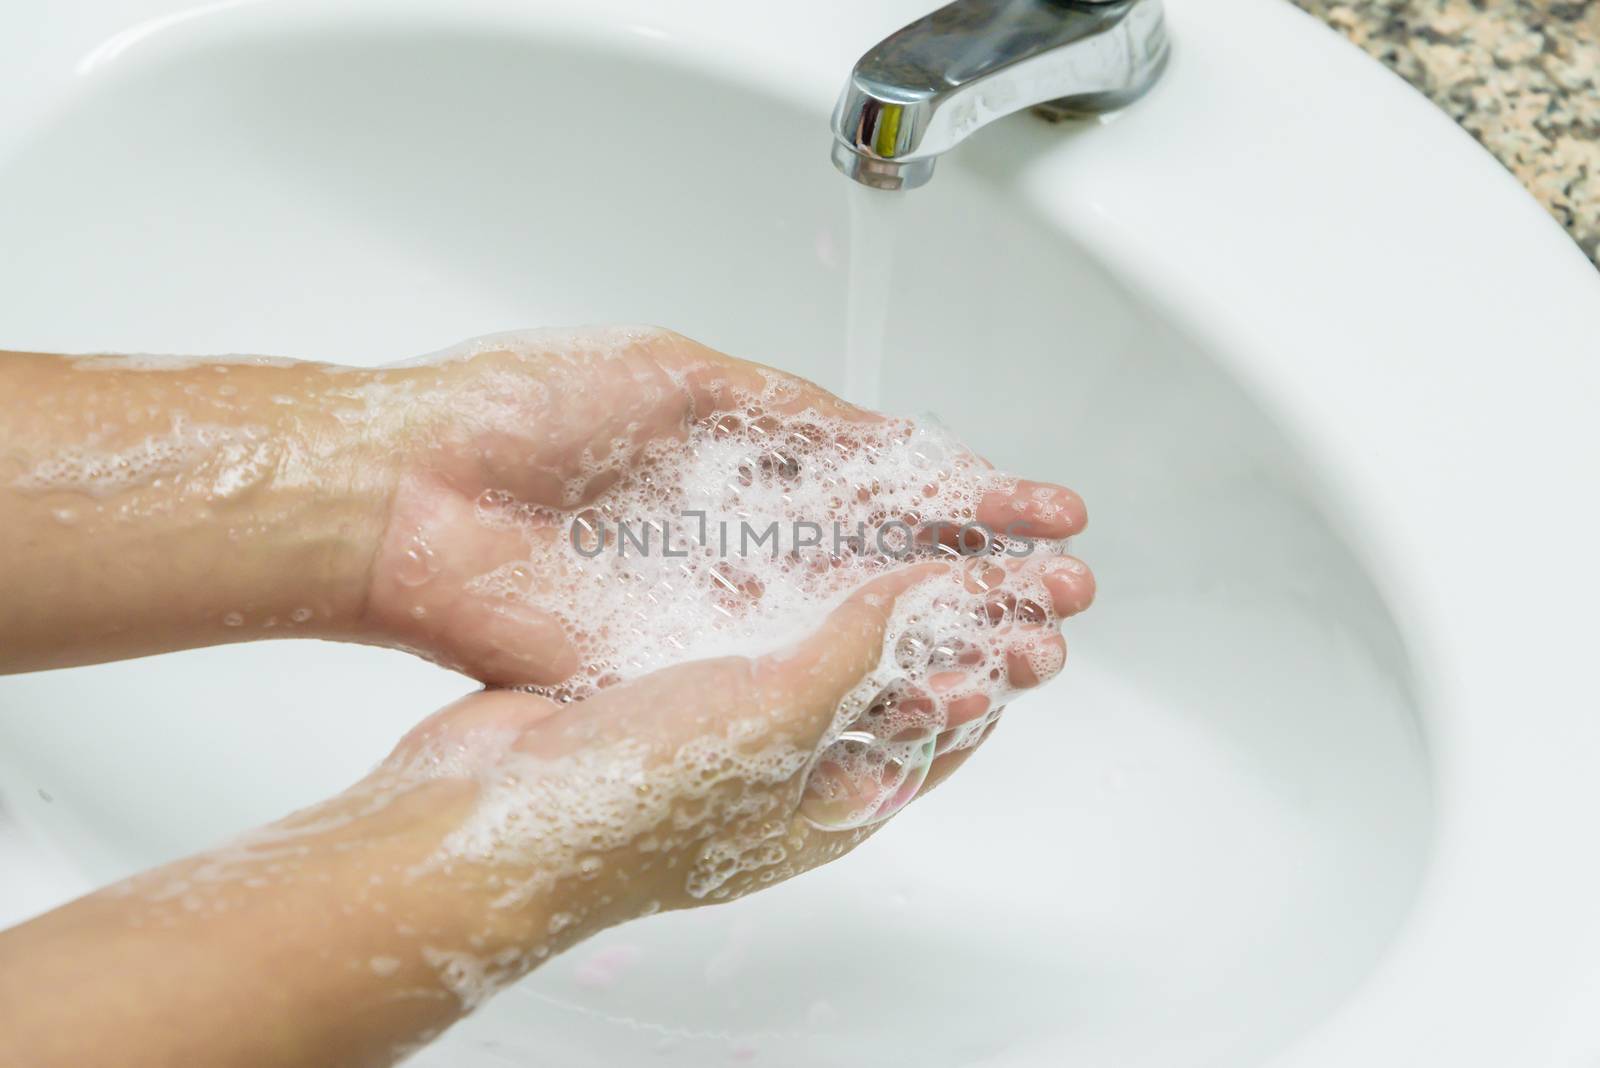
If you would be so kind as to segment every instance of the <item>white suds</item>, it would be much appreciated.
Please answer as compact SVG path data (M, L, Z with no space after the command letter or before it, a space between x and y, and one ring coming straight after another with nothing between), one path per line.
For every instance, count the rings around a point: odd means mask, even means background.
M101 498L169 476L203 474L206 478L205 492L224 498L255 482L267 472L273 459L265 431L258 428L191 423L181 415L173 415L169 432L149 435L133 444L119 448L77 447L59 450L37 461L13 483L19 489L36 492L65 491Z
M802 799L812 825L834 831L861 828L893 814L917 792L935 756L977 742L1013 692L1012 663L1021 662L1042 679L1059 667L1059 647L1048 640L1056 621L1040 568L1023 565L1031 552L1054 558L1064 549L977 524L983 504L1015 492L1017 481L992 469L943 431L906 420L869 418L837 402L811 401L794 378L766 371L754 389L669 373L674 387L693 397L690 417L671 434L622 435L586 449L559 507L530 505L494 489L477 499L477 521L496 532L520 535L527 554L475 578L468 589L479 596L558 619L581 666L561 684L529 688L561 703L575 703L673 664L773 652L813 633L839 604L865 583L912 560L943 560L948 567L896 599L877 666L848 694L817 739L767 738L767 724L726 720L663 753L652 740L605 739L552 759L503 750L477 777L481 791L472 814L429 865L503 862L536 875L505 886L496 905L512 908L562 879L594 879L606 852L627 847L664 856L689 848L682 885L692 899L720 899L786 876L794 870L784 829ZM420 531L406 551L401 583L421 586L439 573L432 549ZM545 351L551 339L538 335L474 341L464 353L503 348ZM469 770L475 763L452 751L427 758ZM1050 507L1048 488L1032 512ZM622 331L618 346L640 340Z

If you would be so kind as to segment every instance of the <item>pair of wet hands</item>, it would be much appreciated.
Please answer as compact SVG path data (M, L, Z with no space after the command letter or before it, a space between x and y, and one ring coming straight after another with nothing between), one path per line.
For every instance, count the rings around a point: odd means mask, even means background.
M487 764L468 772L485 781L500 773L495 761L535 755L550 766L619 740L644 740L655 765L669 765L695 739L738 725L747 748L775 741L812 754L805 769L757 784L761 826L747 833L790 842L768 874L772 882L843 853L874 825L949 776L991 732L1007 696L1040 685L1064 666L1065 644L1055 627L1092 601L1095 583L1087 568L1073 557L967 558L947 544L917 562L893 568L859 590L801 645L736 665L712 662L673 667L564 706L531 694L489 691L445 709L400 743L391 767L453 746ZM559 617L474 594L474 579L526 556L523 536L477 522L480 499L488 492L551 508L570 504L566 490L599 452L669 437L705 413L724 409L780 373L722 355L671 333L643 330L575 344L479 345L457 358L395 371L419 396L443 400L418 405L373 571L365 615L373 640L409 649L496 686L550 689L583 670L582 655ZM983 496L974 512L978 523L1057 543L1084 529L1082 500L1065 487L1022 480ZM794 378L786 402L793 411L817 410L867 423L878 418ZM409 580L420 542L434 558L436 571L422 587ZM929 612L909 627L895 603L918 590ZM465 743L487 727L501 740L488 750ZM711 831L685 840L690 853L717 836Z

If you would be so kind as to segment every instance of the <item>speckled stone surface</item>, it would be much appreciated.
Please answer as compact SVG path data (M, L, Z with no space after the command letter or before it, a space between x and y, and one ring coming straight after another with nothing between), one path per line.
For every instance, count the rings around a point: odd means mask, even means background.
M1570 232L1593 262L1600 266L1600 0L1294 0L1299 6L1320 17L1410 81L1458 121L1502 161Z

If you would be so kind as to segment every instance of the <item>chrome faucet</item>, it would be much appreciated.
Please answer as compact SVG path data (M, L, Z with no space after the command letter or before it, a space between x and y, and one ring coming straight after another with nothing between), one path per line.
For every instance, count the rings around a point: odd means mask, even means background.
M910 190L930 180L938 158L985 124L1028 107L1051 118L1098 114L1121 108L1145 93L1161 74L1169 52L1160 0L957 0L888 37L864 55L854 69L833 115L833 163L853 180L879 189Z

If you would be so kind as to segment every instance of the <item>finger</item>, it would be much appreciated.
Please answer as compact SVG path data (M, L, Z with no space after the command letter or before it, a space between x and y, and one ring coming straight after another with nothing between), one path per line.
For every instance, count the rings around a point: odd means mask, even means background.
M849 756L841 754L837 761L827 756L810 772L799 813L820 829L847 829L878 821L895 814L919 793L933 759L933 739L929 739L869 773L854 765Z
M1050 483L1021 480L1011 489L991 491L983 496L976 511L976 520L996 533L1032 538L1061 539L1080 533L1087 525L1086 506L1079 495L1068 488Z
M492 686L557 686L577 676L582 662L562 622L539 609L512 601L464 601L454 622L456 639L443 631L435 636L436 648L456 651L466 672ZM459 640L470 637L470 642Z
M1007 650L1006 657L1008 680L1015 689L1027 689L1035 687L1059 673L1066 662L1066 641L1058 634L1039 629L1020 639Z
M1073 557L1063 557L1046 565L1042 581L1050 595L1052 608L1058 619L1070 617L1088 608L1093 602L1096 592L1096 581L1093 574L1085 564Z
M838 705L877 664L895 597L917 583L945 569L941 564L921 564L887 573L859 588L808 637L793 647L753 659L731 656L674 665L600 692L584 700L580 714L567 719L561 732L537 732L529 741L548 735L566 734L554 744L610 742L625 738L650 744L669 754L688 741L743 724L761 723L760 737L743 739L757 745L784 744L812 752L832 724Z
M982 694L972 694L951 699L947 702L944 729L947 732L963 726L981 718L988 713L990 706L990 699Z
M968 746L939 755L934 760L918 793L919 797L926 795L946 780L969 759L977 746Z
M955 773L959 767L966 763L995 730L1001 720L996 718L978 736L978 740L955 750L949 750L934 758L917 796L924 796Z
M766 705L799 720L807 733L817 740L830 725L837 707L879 662L886 629L897 598L913 586L947 570L943 563L924 563L894 570L866 584L835 610L812 635L793 648L760 658L753 669L758 685L767 695Z

